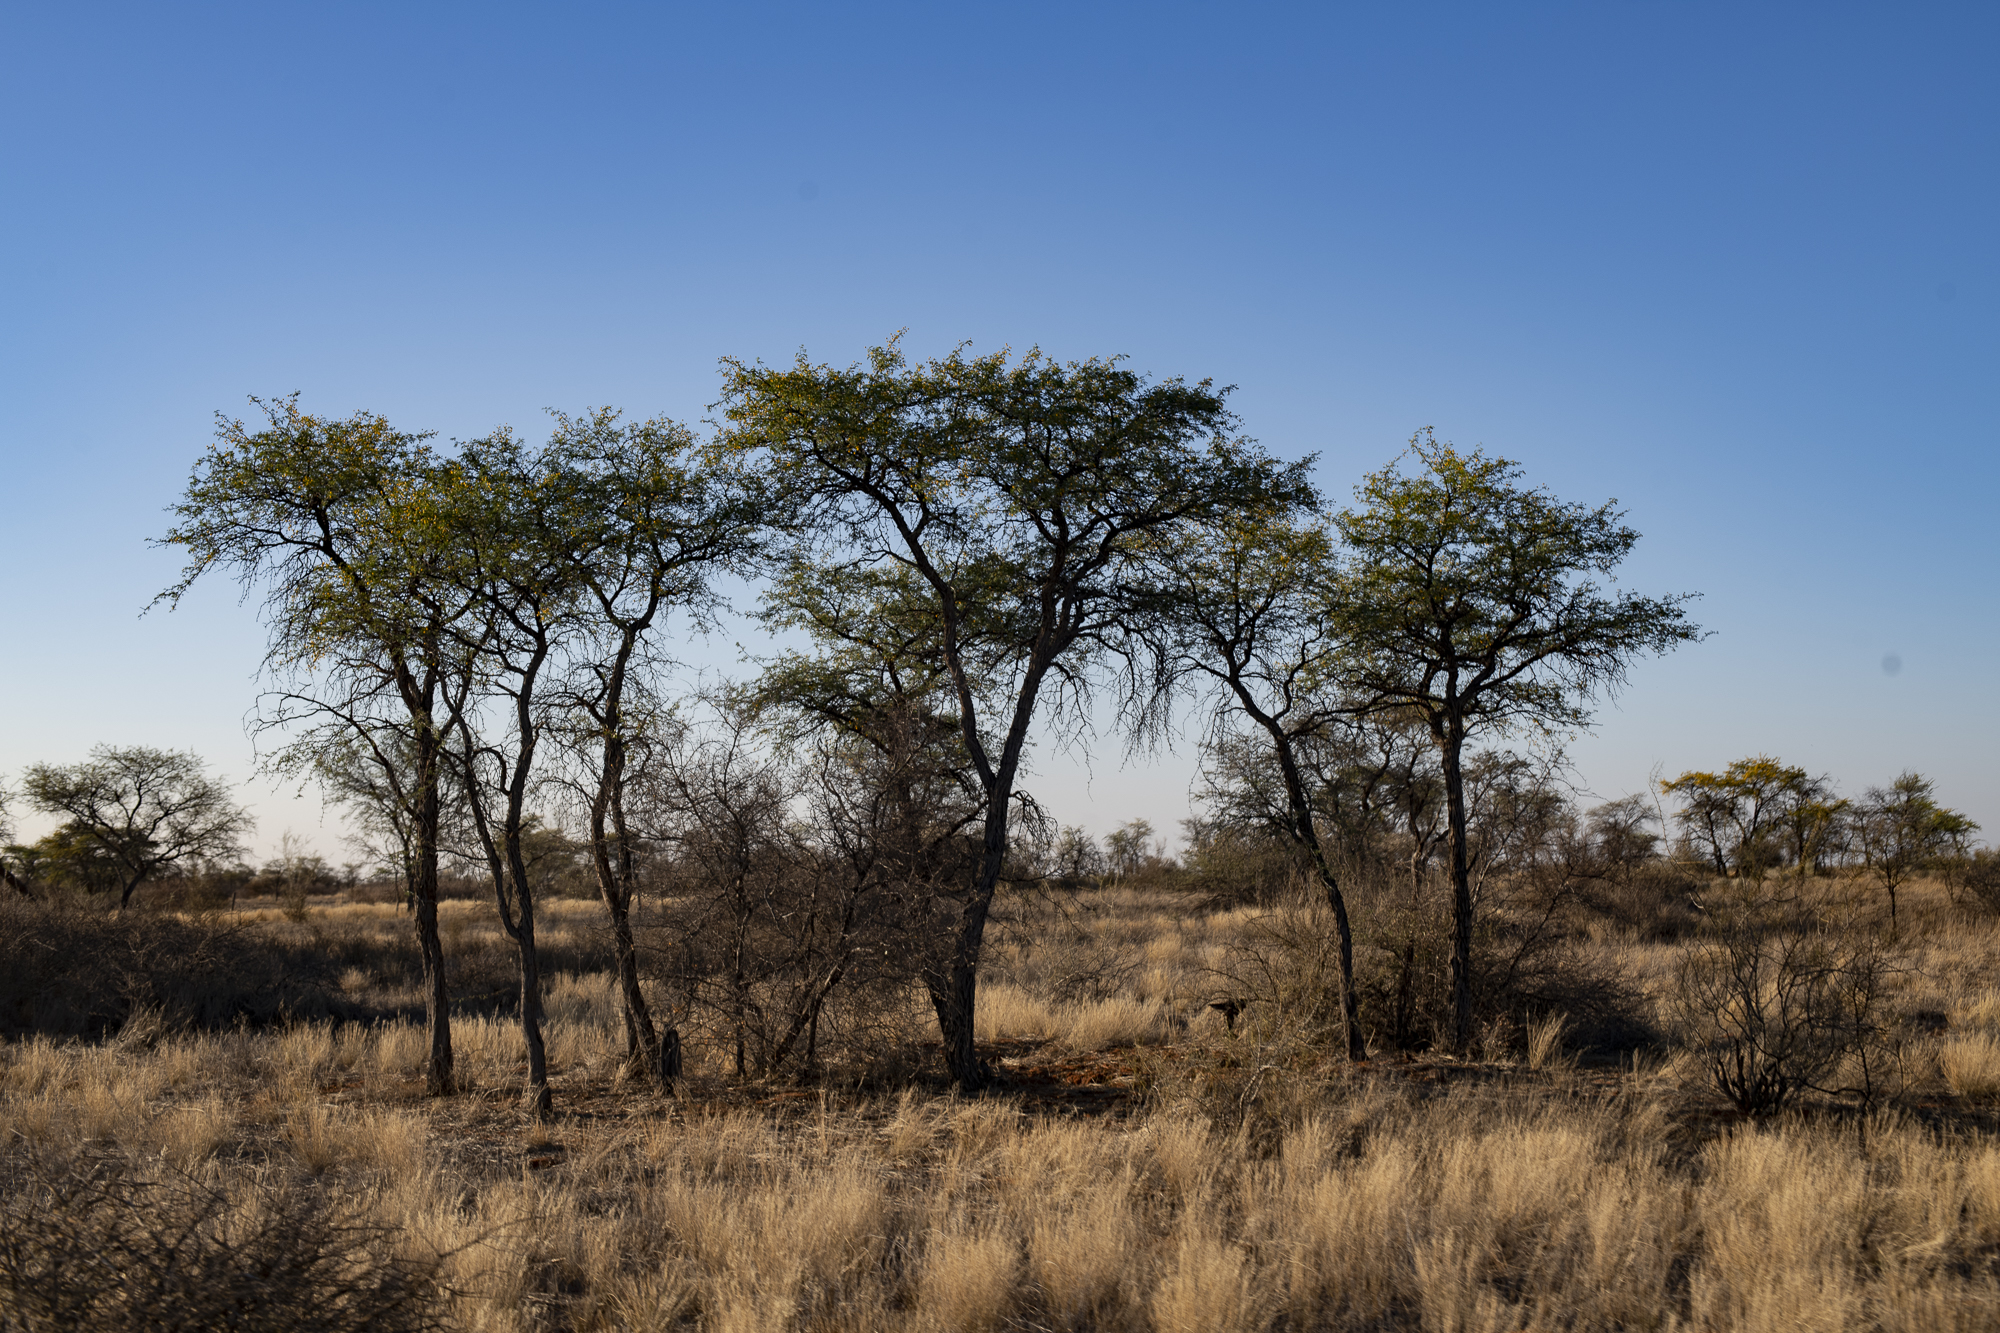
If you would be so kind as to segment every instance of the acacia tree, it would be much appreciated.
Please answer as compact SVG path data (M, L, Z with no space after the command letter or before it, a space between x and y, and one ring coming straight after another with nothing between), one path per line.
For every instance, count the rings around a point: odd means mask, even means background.
M1802 772L1787 786L1781 797L1776 822L1786 853L1792 861L1797 875L1802 880L1818 871L1828 855L1837 850L1845 835L1851 802L1835 796L1831 776L1810 777Z
M785 515L795 536L792 585L816 589L808 605L776 595L772 618L823 638L852 642L851 623L883 619L921 628L920 642L943 668L966 755L984 793L984 829L977 872L924 979L938 1017L949 1076L965 1090L985 1081L972 1041L976 982L988 913L1007 857L1010 816L1036 710L1048 707L1081 723L1092 684L1111 660L1135 661L1132 584L1146 542L1303 484L1237 437L1221 391L1175 379L1153 385L1109 360L1059 364L1034 352L1012 365L1006 353L972 359L961 352L913 367L893 342L844 371L799 360L787 370L726 360L724 400L731 447L767 460L776 490L773 512Z
M450 681L463 672L452 630L471 604L438 506L437 461L421 435L398 431L381 417L363 411L343 420L301 413L294 398L255 402L267 418L262 430L219 416L216 439L195 469L163 543L183 547L189 559L179 580L156 599L174 606L203 574L218 567L232 572L246 590L262 588L270 637L263 666L273 685L260 727L292 735L277 761L280 767L307 770L328 747L353 744L372 755L408 817L413 849L415 923L424 974L429 1043L425 1084L434 1096L455 1091L446 978L438 926L438 871L444 744L457 719ZM388 727L408 746L384 743Z
M1368 1054L1359 1027L1351 925L1338 873L1319 832L1301 753L1347 719L1348 702L1327 690L1343 642L1320 594L1332 575L1332 545L1323 526L1282 513L1242 514L1216 532L1195 533L1155 545L1162 614L1153 621L1163 632L1157 648L1165 660L1166 674L1206 676L1221 688L1214 719L1220 728L1232 712L1254 724L1283 784L1279 823L1284 836L1305 858L1333 914L1339 965L1339 1002L1349 1059L1359 1061Z
M67 766L36 764L26 771L22 787L29 802L43 813L67 816L66 832L79 848L116 874L121 911L143 882L184 863L211 861L240 854L240 843L254 825L249 815L234 800L227 785L207 775L197 755L152 748L97 746L86 762Z
M1896 930L1897 892L1901 885L1935 859L1961 847L1979 825L1936 801L1934 783L1916 773L1905 771L1887 788L1869 788L1858 809L1857 835L1867 865L1884 888L1889 901L1891 930Z
M541 504L558 512L552 522L566 537L555 549L564 554L581 608L581 634L572 642L558 699L573 717L563 737L586 773L581 785L597 887L610 919L630 1068L668 1083L677 1071L678 1034L658 1032L640 984L631 916L640 881L641 848L628 803L635 754L652 744L661 710L649 692L649 671L660 658L651 640L674 612L700 627L718 601L715 578L746 569L760 548L764 511L756 478L677 423L662 419L627 424L612 410L602 409L574 418L559 414L545 458Z
M4 783L0 783L0 881L21 896L33 898L33 892L12 863L14 830L11 811L12 793Z
M336 737L312 757L313 776L327 797L345 807L350 831L349 846L379 867L392 868L404 887L405 906L414 906L417 875L415 865L416 839L406 794L413 784L414 762L407 734L399 728L383 728L369 744L353 733Z
M563 650L579 636L579 593L559 480L505 431L468 445L456 466L439 474L438 483L446 488L447 530L458 552L469 612L452 629L466 674L454 685L498 704L499 717L470 704L457 709L457 769L471 824L488 870L503 928L516 947L520 994L518 1015L528 1063L523 1105L531 1117L544 1118L552 1108L542 1021L542 984L536 938L536 896L525 844L536 823L526 804L536 782L536 763L547 721L543 687L559 666Z
M1639 537L1610 502L1592 509L1519 484L1519 465L1476 451L1464 455L1425 431L1412 440L1413 474L1394 463L1357 487L1357 505L1335 517L1348 558L1326 591L1345 646L1337 684L1361 711L1401 712L1423 718L1439 756L1446 801L1448 858L1453 892L1451 973L1454 1043L1463 1052L1472 1042L1472 942L1474 925L1463 756L1468 736L1525 725L1562 730L1588 724L1590 701L1622 684L1633 660L1700 637L1685 612L1686 595L1657 598L1607 591L1596 579L1610 576Z
M1726 874L1731 860L1749 877L1759 880L1780 851L1774 840L1790 830L1787 817L1795 806L1815 801L1821 793L1814 791L1806 770L1761 755L1732 762L1722 773L1691 771L1660 784L1663 792L1683 799L1679 818L1691 837L1706 844L1718 874ZM1809 824L1798 831L1814 842ZM1812 812L1801 809L1802 819Z

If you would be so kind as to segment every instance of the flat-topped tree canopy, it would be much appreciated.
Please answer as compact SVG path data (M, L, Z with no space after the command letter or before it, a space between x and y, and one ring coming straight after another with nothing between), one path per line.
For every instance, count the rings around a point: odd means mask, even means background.
M1310 502L1302 465L1281 465L1240 434L1222 388L1175 378L1153 383L1111 358L1060 363L1040 354L969 356L963 347L927 363L911 363L894 339L844 370L812 363L803 354L788 369L725 361L725 443L762 461L791 544L766 614L841 653L869 642L893 642L933 660L986 801L983 857L947 957L928 978L954 1080L969 1087L981 1081L971 1042L974 981L987 908L1006 855L1009 812L1032 722L1045 696L1059 717L1083 731L1093 687L1112 679L1128 703L1154 699L1137 622L1148 606L1141 592L1146 545L1183 528L1215 523L1235 511Z

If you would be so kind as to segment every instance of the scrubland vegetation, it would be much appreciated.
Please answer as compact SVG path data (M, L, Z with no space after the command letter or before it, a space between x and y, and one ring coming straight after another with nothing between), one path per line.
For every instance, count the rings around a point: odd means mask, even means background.
M2000 1084L2000 922L1944 879L1915 883L1881 1002L1878 1094L1803 1092L1778 1114L1746 1117L1715 1089L1704 1050L1676 1031L1674 979L1716 930L1705 910L1663 931L1659 915L1577 902L1562 911L1568 981L1618 1012L1510 1017L1490 991L1481 1046L1467 1058L1392 1049L1352 1066L1324 1038L1326 960L1314 950L1319 900L1219 901L1199 869L1153 866L1102 889L1002 894L977 1026L992 1085L978 1098L953 1094L916 995L870 1021L871 1044L833 1051L816 1080L738 1078L726 1030L690 1031L684 1075L671 1095L630 1075L600 906L580 899L549 903L547 1033L557 1115L524 1120L517 1093L525 1071L516 1023L479 1007L509 950L488 906L447 898L441 916L457 960L459 1096L425 1096L420 967L400 906L312 899L301 921L268 899L206 915L97 915L19 904L6 911L8 1013L22 1015L40 981L11 966L59 936L76 955L123 932L286 961L295 1015L222 1016L202 993L232 983L228 968L191 975L185 947L125 966L144 983L116 1030L88 1043L14 1029L0 1074L7 1180L0 1302L12 1327L1135 1329L1498 1328L1984 1328L2000 1315L2000 1144L1991 1136ZM1367 945L1361 963L1369 1023L1393 1022L1394 951ZM1399 909L1389 883L1353 892L1361 938L1379 941ZM1628 1033L1628 1045L1578 1047L1587 1024ZM640 909L641 939L672 918L665 903ZM1829 904L1856 886L1838 875L1809 887ZM1828 1088L1858 1086L1855 1049ZM1223 995L1247 1002L1232 1024L1210 1004ZM1740 886L1694 881L1704 904ZM1448 1014L1444 983L1432 975L1430 1003Z

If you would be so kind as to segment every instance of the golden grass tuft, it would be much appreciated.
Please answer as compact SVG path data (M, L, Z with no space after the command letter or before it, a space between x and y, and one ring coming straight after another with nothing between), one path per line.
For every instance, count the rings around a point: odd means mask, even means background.
M1937 1045L1936 1056L1942 1077L1955 1094L1973 1100L1988 1100L2000 1095L2000 1037L1988 1031L1975 1031L1946 1037Z

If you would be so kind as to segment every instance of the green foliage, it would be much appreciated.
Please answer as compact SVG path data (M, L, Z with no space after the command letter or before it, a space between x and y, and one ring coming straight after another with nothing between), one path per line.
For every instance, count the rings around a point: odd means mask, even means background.
M1142 729L1164 695L1146 669L1142 584L1149 549L1185 530L1310 497L1302 465L1282 466L1233 433L1236 421L1211 383L1149 382L1111 360L1057 363L1033 351L1016 363L1007 353L910 363L893 341L845 371L799 359L789 370L725 361L726 445L761 462L792 543L766 604L771 624L806 631L820 648L819 662L782 662L784 687L802 690L801 712L862 718L893 698L899 715L953 716L986 807L982 858L940 969L927 976L954 1080L971 1087L982 1079L972 1045L972 1009L986 910L1008 859L1008 826L1021 764L1037 714L1053 715L1076 736L1088 725L1090 693L1110 675Z
M1046 680L1060 705L1081 703L1090 667L1108 656L1131 661L1134 577L1150 542L1306 488L1300 468L1276 465L1238 436L1221 394L1206 383L1149 383L1111 360L1058 364L1032 352L1016 364L1004 353L974 359L961 353L913 366L893 343L872 351L867 365L838 370L801 360L787 371L725 362L729 445L768 465L775 512L784 516L797 538L766 602L775 625L808 631L829 657L822 683L851 694L883 672L907 699L945 692L966 731L972 762L989 786L1003 757L989 732L1024 728Z
M37 871L85 892L119 892L122 907L141 884L179 868L234 859L253 824L247 812L235 803L226 784L209 777L196 755L150 748L98 746L86 762L73 765L33 764L24 775L23 790L30 804L44 813L66 816L64 824L29 853Z
M1405 475L1399 463L1369 476L1357 491L1358 504L1334 520L1349 557L1330 591L1347 645L1342 678L1349 691L1377 706L1412 706L1441 730L1523 723L1555 729L1583 725L1594 695L1621 684L1632 660L1698 639L1700 632L1685 616L1686 595L1652 598L1603 586L1639 537L1611 502L1592 508L1519 485L1520 466L1476 451L1465 455L1424 432L1411 441L1417 472Z
M1454 906L1452 966L1457 1046L1468 1050L1473 1037L1471 848L1467 844L1462 750L1472 732L1521 727L1556 733L1587 724L1593 699L1621 685L1633 660L1700 637L1685 613L1686 596L1651 598L1605 587L1639 536L1610 502L1593 508L1519 485L1519 465L1475 451L1465 455L1423 432L1411 441L1416 470L1406 475L1399 462L1369 476L1357 491L1358 504L1334 518L1347 555L1328 592L1342 641L1337 683L1353 709L1421 718L1439 750L1445 796Z
M1858 811L1857 836L1866 864L1885 889L1890 903L1892 929L1896 918L1898 888L1908 878L1954 852L1963 852L1966 840L1980 825L1935 801L1934 783L1916 773L1904 771L1888 789L1870 788Z
M31 845L13 845L6 849L22 881L38 895L53 892L61 894L116 895L123 886L122 866L106 848L104 842L74 821L67 821Z
M1789 860L1804 877L1832 848L1843 829L1850 803L1833 797L1830 778L1813 778L1805 770L1762 755L1735 761L1720 773L1691 771L1661 783L1661 791L1683 802L1675 816L1689 842L1705 851L1718 876L1735 869L1759 879L1768 869Z

